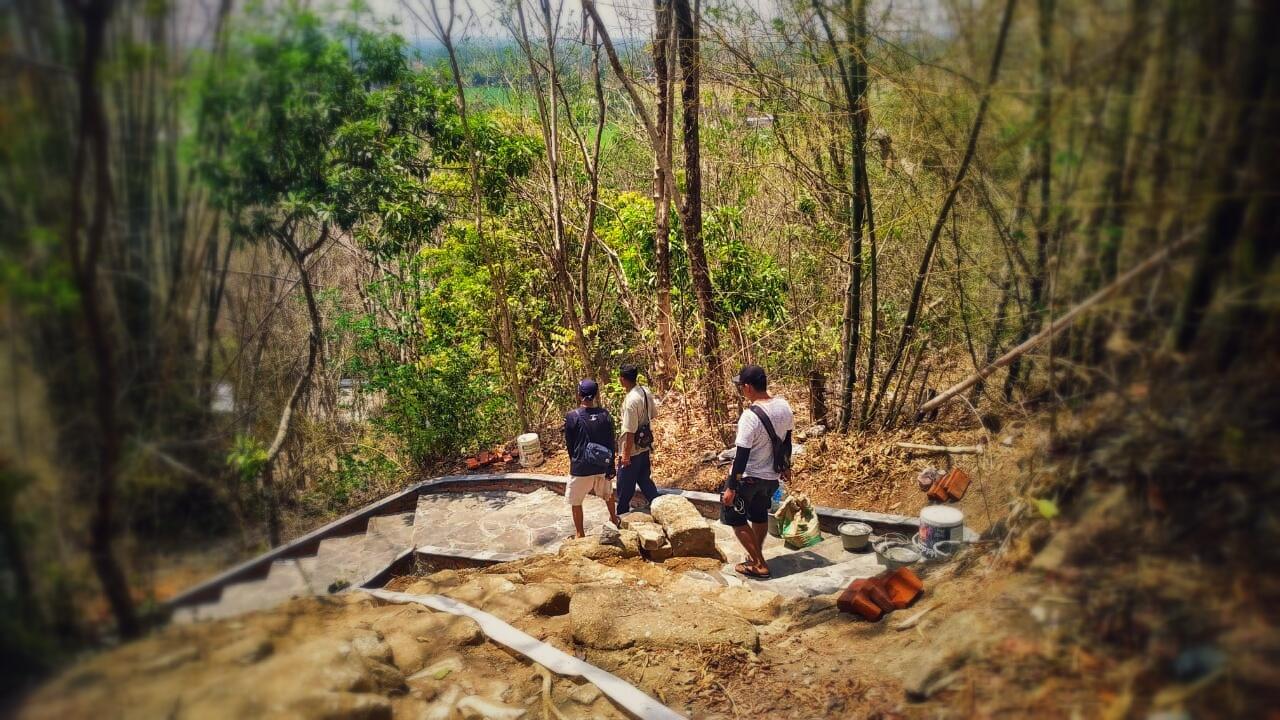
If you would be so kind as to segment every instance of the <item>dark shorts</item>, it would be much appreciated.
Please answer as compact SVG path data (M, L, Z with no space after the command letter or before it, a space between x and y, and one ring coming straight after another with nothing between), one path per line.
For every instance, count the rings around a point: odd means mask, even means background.
M780 485L776 480L744 479L736 493L733 507L721 505L721 523L731 527L741 527L749 522L754 523L763 523L767 521L773 495Z

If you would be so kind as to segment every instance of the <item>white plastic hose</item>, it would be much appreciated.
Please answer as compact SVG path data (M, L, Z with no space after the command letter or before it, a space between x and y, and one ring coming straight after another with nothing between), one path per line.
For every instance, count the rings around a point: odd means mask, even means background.
M583 677L594 684L605 694L636 717L645 720L686 720L682 716L611 673L578 659L519 630L493 615L448 597L437 595L421 595L374 589L364 591L375 597L388 602L400 604L414 603L454 615L468 617L476 621L487 637L525 656L559 675Z

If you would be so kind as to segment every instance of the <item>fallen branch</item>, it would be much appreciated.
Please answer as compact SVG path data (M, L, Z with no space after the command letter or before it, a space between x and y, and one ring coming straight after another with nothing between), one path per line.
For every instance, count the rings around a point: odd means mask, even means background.
M982 454L986 451L984 445L962 446L939 446L913 443L903 442L899 442L895 445L900 448L919 451L946 454Z
M917 412L924 413L939 407L948 400L986 378L1000 368L1008 365L1031 349L1054 336L1086 310L1106 299L1128 283L1158 266L1171 255L1191 243L1199 233L1190 233L1151 256L1081 302L1054 321L1049 326L957 384L945 390L921 406Z

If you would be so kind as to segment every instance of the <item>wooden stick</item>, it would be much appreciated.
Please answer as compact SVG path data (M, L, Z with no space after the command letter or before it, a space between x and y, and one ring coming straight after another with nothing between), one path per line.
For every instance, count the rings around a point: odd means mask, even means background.
M965 446L940 446L903 442L897 442L896 447L927 452L951 454L983 454L985 450L983 445Z
M1193 232L1176 241L1118 277L1111 283L1079 303L1038 333L957 384L949 388L921 406L918 412L922 413L930 411L994 373L997 369L1008 365L1032 348L1051 338L1067 326L1084 311L1106 299L1127 283L1155 268L1175 252L1190 244L1199 233Z

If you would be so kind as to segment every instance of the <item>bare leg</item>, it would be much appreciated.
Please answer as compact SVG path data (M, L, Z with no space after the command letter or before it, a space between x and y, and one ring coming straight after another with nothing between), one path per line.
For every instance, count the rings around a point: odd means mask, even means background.
M755 532L753 528L744 525L733 527L734 534L749 555L747 565L753 570L760 573L768 573L768 567L763 556L759 545L756 540Z
M584 525L583 509L581 505L573 505L571 508L571 513L575 528L575 537L580 538L585 537Z
M763 550L763 543L767 534L767 523L758 523L752 522L750 525L756 542L756 546L762 554Z
M616 506L616 496L611 494L606 501L606 506L610 513L612 521L615 527L621 528L619 513L615 510Z

